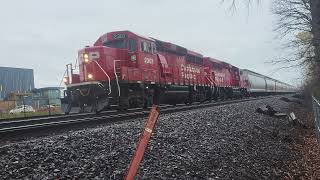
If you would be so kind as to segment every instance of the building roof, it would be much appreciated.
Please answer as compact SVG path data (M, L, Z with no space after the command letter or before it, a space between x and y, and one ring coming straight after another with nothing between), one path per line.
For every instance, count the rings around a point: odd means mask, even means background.
M32 70L33 72L33 69L27 68L13 67L8 67L0 66L0 70L1 68L6 69L15 69L28 70Z

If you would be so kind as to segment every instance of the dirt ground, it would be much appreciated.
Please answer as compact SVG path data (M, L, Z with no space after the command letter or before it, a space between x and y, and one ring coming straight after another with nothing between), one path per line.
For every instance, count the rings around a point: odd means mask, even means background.
M293 127L292 132L295 136L295 140L292 145L293 150L297 152L299 159L292 161L289 167L291 171L288 175L288 179L320 179L320 144L317 140L317 137L314 125L314 118L311 105L303 101L303 104L299 104L295 103L291 104L290 110L294 112L297 117L306 127L302 127L298 125Z

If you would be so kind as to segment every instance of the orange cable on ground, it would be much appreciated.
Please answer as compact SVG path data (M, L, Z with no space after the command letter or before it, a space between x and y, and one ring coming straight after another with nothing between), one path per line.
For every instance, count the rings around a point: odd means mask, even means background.
M148 119L145 125L144 130L140 138L139 142L132 160L129 167L125 180L134 180L135 177L139 168L140 162L141 162L151 136L154 129L160 113L160 110L158 106L156 105L154 105L151 109Z

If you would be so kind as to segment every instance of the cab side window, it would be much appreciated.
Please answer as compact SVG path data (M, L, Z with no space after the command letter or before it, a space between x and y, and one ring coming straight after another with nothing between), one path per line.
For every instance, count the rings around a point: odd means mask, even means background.
M128 44L128 49L131 51L136 51L137 49L137 43L135 39L129 39Z
M141 50L145 52L147 52L147 43L143 41L141 43Z
M152 52L154 53L158 52L156 50L156 48L155 44L151 44Z
M152 53L153 53L153 49L150 42L148 42L142 41L141 44L141 50L145 52Z

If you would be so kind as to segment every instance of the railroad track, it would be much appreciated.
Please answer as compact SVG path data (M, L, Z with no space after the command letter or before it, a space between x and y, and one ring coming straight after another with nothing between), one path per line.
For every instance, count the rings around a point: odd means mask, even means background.
M52 128L63 127L69 125L89 123L106 123L118 122L130 119L141 117L145 117L149 115L149 109L130 109L126 112L108 111L102 113L97 115L92 113L75 115L57 116L52 117L27 119L26 120L10 121L0 122L0 139L6 135L19 135L23 136L23 132L36 132L36 130L47 128ZM183 111L201 108L217 106L236 103L258 100L268 98L266 95L265 97L251 98L232 100L212 102L199 103L190 105L185 105L179 104L175 106L169 105L164 106L160 106L161 110L161 114L165 114L174 112Z

